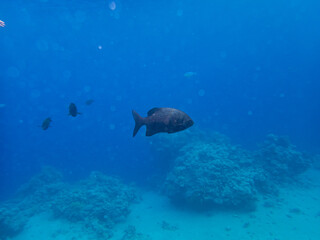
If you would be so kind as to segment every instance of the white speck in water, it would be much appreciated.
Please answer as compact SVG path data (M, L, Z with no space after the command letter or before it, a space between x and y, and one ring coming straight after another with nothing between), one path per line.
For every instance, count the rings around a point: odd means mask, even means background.
M91 88L90 86L85 86L84 89L85 92L90 92Z
M117 7L115 2L113 1L112 0L109 4L109 9L113 11L116 10L116 6Z
M205 90L204 89L200 89L198 92L198 94L201 98L202 97L205 95Z
M183 10L182 9L178 9L177 12L177 16L180 17L183 15Z
M110 105L110 109L112 112L116 111L116 106L112 105L111 107Z
M67 70L65 71L64 71L62 75L63 77L63 79L68 80L70 79L72 74L71 75L71 71Z

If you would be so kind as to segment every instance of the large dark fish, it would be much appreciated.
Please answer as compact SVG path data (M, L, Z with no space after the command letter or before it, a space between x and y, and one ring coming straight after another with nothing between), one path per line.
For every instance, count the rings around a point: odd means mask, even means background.
M82 114L78 112L77 109L76 105L74 103L70 103L69 108L69 115L74 116L72 117L76 117L78 114Z
M47 130L50 126L50 124L52 121L50 117L49 117L45 119L42 124L41 127L43 130Z
M135 127L133 133L133 138L137 134L138 130L144 125L146 125L146 136L151 136L157 133L163 132L172 133L178 132L186 129L190 127L194 124L193 120L185 113L177 109L171 108L154 108L147 112L148 117L142 118L138 113L132 110L133 117L135 121Z

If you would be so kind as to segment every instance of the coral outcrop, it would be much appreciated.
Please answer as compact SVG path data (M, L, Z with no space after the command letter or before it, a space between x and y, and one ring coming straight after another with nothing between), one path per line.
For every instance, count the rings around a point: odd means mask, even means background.
M84 225L100 235L107 238L112 236L111 230L117 222L125 219L129 213L129 206L134 201L138 199L132 187L121 184L120 180L112 177L106 176L98 172L92 172L90 176L87 180L81 182L75 186L70 187L67 192L58 195L52 203L52 207L55 217L63 218L73 222L80 222Z
M61 173L51 168L44 168L42 172L33 178L27 183L21 187L17 194L16 198L5 203L0 206L0 236L7 237L11 237L22 231L29 218L42 212L51 212L55 218L60 218L79 223L85 228L92 231L98 238L109 239L112 235L112 228L118 222L126 218L130 211L130 204L138 199L134 188L123 184L119 179L107 176L97 172L93 172L89 178L74 185L70 185L63 182Z
M265 142L261 145L260 149L256 152L255 157L260 165L273 181L282 182L280 183L291 181L304 172L311 166L311 159L302 153L297 150L295 146L291 144L287 138L269 134Z
M163 188L165 194L175 202L179 204L183 203L194 208L206 209L215 206L242 209L253 209L256 201L259 194L277 194L279 186L286 180L292 182L300 174L307 170L310 165L310 159L298 150L285 138L273 135L269 135L264 143L257 151L248 151L236 145L231 144L227 137L218 133L208 134L190 131L174 137L169 141L165 141L164 138L158 138L153 147L158 154L163 157L168 163L169 169L166 173Z
M253 207L256 197L256 193L254 177L257 174L252 166L253 160L249 154L238 146L234 146L229 143L226 137L215 133L215 139L212 141L197 141L189 143L180 149L180 155L174 161L174 166L167 176L164 187L165 193L173 200L179 203L183 202L196 208L207 208L214 205L218 206L244 208Z

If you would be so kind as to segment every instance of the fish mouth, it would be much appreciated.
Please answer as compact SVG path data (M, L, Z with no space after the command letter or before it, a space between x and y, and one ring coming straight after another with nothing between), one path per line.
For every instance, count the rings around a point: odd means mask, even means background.
M194 125L194 121L193 120L189 120L187 123L188 126L190 127Z

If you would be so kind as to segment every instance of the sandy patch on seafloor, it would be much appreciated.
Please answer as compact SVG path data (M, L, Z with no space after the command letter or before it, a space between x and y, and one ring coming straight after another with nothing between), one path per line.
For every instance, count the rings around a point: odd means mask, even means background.
M50 214L41 214L35 216L31 218L25 227L22 233L11 239L14 240L54 240L52 239L59 240L85 240L94 239L90 233L85 232L82 227L77 224L73 224L67 221L59 220L53 220Z
M217 239L244 240L248 239L257 240L320 240L320 175L318 171L315 175L311 174L309 178L315 185L307 189L299 188L301 189L294 188L281 190L279 201L274 199L261 199L255 212L247 213L221 212L199 213L179 210L169 203L167 198L151 192L144 193L142 202L132 206L132 211L125 223L117 224L112 240L121 240L125 230L131 225L135 227L137 232L144 234L142 239L159 240L174 240ZM53 220L47 215L44 214L31 218L23 232L11 240L49 240L53 239L58 240L92 240L96 239L76 224L71 224L65 221L57 220ZM264 206L267 201L269 204ZM318 183L314 182L316 179Z
M166 198L158 196L152 193L145 193L143 203L135 206L126 223L118 226L116 232L121 232L125 225L131 224L135 226L138 232L151 236L151 240L178 239L184 240L207 239L224 239L237 240L241 239L278 240L320 240L320 216L318 216L320 209L320 188L315 189L289 191L283 192L281 198L283 198L279 206L272 207L264 207L262 200L255 212L249 213L219 212L213 213L199 213L185 212L177 210L171 205ZM172 226L177 226L176 230L165 229L162 227L163 221ZM119 234L115 234L114 239L121 239Z

